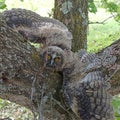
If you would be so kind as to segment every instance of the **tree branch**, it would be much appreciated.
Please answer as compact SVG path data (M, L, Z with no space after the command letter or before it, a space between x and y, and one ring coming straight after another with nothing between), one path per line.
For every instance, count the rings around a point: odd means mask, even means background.
M90 20L89 24L106 24L104 23L115 16L113 15L111 16L110 16L104 20L100 22L96 21L97 22L91 22Z
M54 106L57 105L53 101L53 96L56 92L56 89L59 89L61 84L61 76L57 73L52 73L43 69L43 64L39 55L40 53L36 51L34 47L24 40L22 36L15 31L10 28L5 24L3 20L0 19L0 98L6 99L19 104L28 108L34 111L35 111L39 112L41 108L41 103L44 107L44 113L40 113L47 118L46 119L50 118L48 119L51 120L58 118L59 119L61 118L61 114L57 111L55 110ZM55 115L51 114L54 113ZM64 118L64 113L63 116Z
M111 70L111 75L109 80L111 84L110 93L113 95L119 94L120 92L120 39L117 40L109 46L105 48L98 53L98 55L106 51L110 51L107 53L116 57L116 59L115 63L112 67L111 65L111 69L110 72Z

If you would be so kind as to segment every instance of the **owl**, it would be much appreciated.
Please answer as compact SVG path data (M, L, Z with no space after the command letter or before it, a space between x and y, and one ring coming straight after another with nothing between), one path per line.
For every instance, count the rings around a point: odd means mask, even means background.
M62 48L71 49L72 38L72 34L70 33L68 29L64 24L57 20L52 18L44 17L43 17L36 13L32 11L24 9L18 8L14 8L16 9L7 10L2 13L2 15L4 18L8 26L12 28L19 33L27 40L34 43L39 43L43 45L43 47L50 46L54 45Z
M54 46L49 46L45 48L41 50L41 51L40 55L44 62L44 67L47 69L55 71L62 71L62 70L66 64L67 62L67 57L69 54L70 53L66 50L61 49L60 47Z

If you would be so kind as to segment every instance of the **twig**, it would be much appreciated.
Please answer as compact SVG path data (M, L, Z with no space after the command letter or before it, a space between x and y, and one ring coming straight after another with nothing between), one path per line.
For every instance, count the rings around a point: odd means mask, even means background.
M32 104L33 98L35 91L35 84L37 77L36 79L36 75L35 73L34 79L32 83L31 92L30 98L32 107L32 111L34 118L34 120L37 120L37 114L35 112Z
M98 22L89 22L89 24L106 24L104 23L115 16L113 15L100 22L96 21Z
M43 83L42 88L41 99L40 103L38 102L39 115L39 120L44 120L43 113L44 101L44 95L45 85ZM41 87L40 85L39 87Z

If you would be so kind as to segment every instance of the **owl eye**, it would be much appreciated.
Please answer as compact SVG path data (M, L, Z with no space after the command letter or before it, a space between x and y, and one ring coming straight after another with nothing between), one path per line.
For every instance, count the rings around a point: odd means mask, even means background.
M47 60L50 60L51 58L51 56L49 55L47 55Z
M60 62L61 58L60 60L60 57L57 57L53 60L56 62Z

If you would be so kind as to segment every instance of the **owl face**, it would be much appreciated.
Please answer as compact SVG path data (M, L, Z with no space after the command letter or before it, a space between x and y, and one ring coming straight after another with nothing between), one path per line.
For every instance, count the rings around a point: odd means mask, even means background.
M42 54L43 55L44 65L45 68L50 69L57 71L59 71L63 68L65 61L65 57L66 59L65 54L64 50L63 50L60 48L56 46L50 46L46 48L45 48Z

